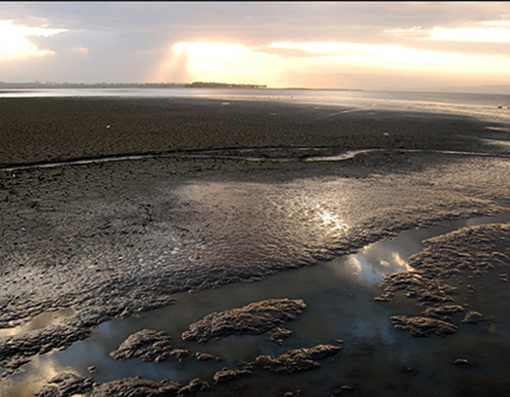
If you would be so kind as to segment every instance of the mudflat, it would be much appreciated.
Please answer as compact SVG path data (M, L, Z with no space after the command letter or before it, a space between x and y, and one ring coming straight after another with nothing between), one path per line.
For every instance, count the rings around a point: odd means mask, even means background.
M0 98L0 118L2 125L0 132L0 164L7 165L120 155L218 149L320 147L344 149L393 148L404 149L479 150L481 142L474 140L484 132L482 123L472 119L451 116L360 110L321 105L295 104L276 101L226 101L208 99L184 98Z
M4 384L35 357L89 337L98 325L113 318L127 318L175 303L175 293L198 291L233 283L258 281L281 271L317 264L356 251L370 243L395 236L402 230L434 225L447 220L508 213L510 206L510 174L508 170L508 137L487 128L492 124L471 118L450 115L364 110L274 101L229 101L189 98L1 98L0 103L0 178L1 262L0 327L7 329L0 341L0 366L4 371ZM41 313L71 308L73 313L61 322L22 334L14 330Z

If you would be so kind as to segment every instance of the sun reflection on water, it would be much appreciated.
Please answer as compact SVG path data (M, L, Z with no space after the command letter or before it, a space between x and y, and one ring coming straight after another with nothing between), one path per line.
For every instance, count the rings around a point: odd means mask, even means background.
M59 362L52 354L47 354L43 356L35 356L27 367L19 374L24 378L22 382L17 381L16 376L9 377L0 384L0 395L10 397L32 394L36 393L52 379L63 372L71 372L77 375L84 375L79 373L74 369L64 367Z
M364 248L356 254L349 256L344 260L332 261L330 265L334 267L336 271L345 277L357 280L359 282L368 284L377 285L381 283L386 275L393 273L413 270L397 249L393 250L383 250L380 243L375 243Z
M69 318L75 314L75 312L72 308L69 308L61 310L50 312L52 311L45 312L36 316L31 320L27 322L17 326L9 328L0 328L0 337L6 337L18 335L35 330L42 329L48 326L61 324L65 320Z
M332 214L328 211L321 209L319 205L316 206L322 211L318 214L322 219L323 221L325 226L330 227L332 231L337 230L344 231L348 229L348 225L340 218L339 217Z

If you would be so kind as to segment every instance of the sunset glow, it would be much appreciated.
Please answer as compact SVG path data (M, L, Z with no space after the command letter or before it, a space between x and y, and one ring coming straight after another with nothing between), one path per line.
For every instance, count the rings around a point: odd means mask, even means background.
M55 3L19 3L0 4L3 19L0 23L0 73L5 81L34 81L186 83L196 81L211 81L242 84L260 84L272 87L284 87L435 90L444 87L473 87L485 85L510 85L510 4L485 2L456 3L398 2L264 3L103 3L99 2L69 3L64 7Z
M446 52L421 50L392 45L359 44L340 42L275 42L263 47L246 47L239 43L182 42L173 46L167 58L151 79L155 81L170 80L179 81L176 76L186 76L188 81L227 81L233 83L245 83L268 84L275 87L292 86L299 85L303 77L311 71L325 75L335 73L340 70L344 73L372 73L407 74L411 72L425 74L433 73L444 78L461 76L468 78L474 74L482 74L492 81L504 80L509 82L510 57L499 55L484 56ZM294 50L293 56L286 56L273 52L276 50Z
M262 84L268 81L274 82L281 78L280 74L285 70L284 60L277 56L264 53L253 48L246 47L238 43L231 44L226 43L190 42L182 42L173 46L164 62L157 70L156 74L153 78L154 81L173 80L178 76L187 76L189 81L227 81L231 83L253 83Z

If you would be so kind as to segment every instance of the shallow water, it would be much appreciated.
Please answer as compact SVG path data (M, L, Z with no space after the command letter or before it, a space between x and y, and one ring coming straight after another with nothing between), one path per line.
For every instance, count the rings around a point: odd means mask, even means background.
M323 363L320 369L296 375L274 375L263 372L254 372L253 376L216 389L206 394L213 396L258 396L277 395L285 390L302 389L305 396L330 395L334 389L344 385L352 386L357 395L384 396L401 396L504 395L506 377L510 370L510 339L509 290L492 288L490 282L479 296L480 303L493 317L492 325L465 326L455 335L445 338L432 337L417 339L402 331L395 331L390 320L390 315L419 313L418 309L409 302L381 303L373 300L380 292L377 286L388 273L408 270L408 257L421 249L423 240L468 225L510 221L510 214L497 218L480 218L451 222L434 228L409 230L393 240L374 243L360 250L357 254L339 258L321 265L279 273L263 281L246 284L234 284L215 289L176 295L177 301L175 305L149 312L139 318L117 319L102 324L89 339L73 344L68 350L42 355L23 367L25 372L10 377L0 384L1 395L7 397L27 397L42 387L51 377L65 371L93 377L98 383L135 375L155 380L167 378L187 382L196 377L211 382L213 373L226 366L235 367L236 362L253 359L258 354L277 354L289 349L343 341L343 349L339 356ZM267 342L264 336L235 336L201 345L182 341L180 336L189 324L212 312L239 307L251 302L271 298L302 298L308 307L296 320L286 324L295 333L280 346ZM142 362L136 359L124 361L111 359L108 355L131 334L145 328L167 331L172 338L174 347L211 353L225 359L218 363L202 363L189 359L181 363L174 358L159 364ZM470 369L463 369L451 364L458 357L465 357L480 364ZM34 328L35 321L39 328L45 318L50 325L55 318L38 317L16 332L24 332ZM90 365L96 367L92 375L86 370Z
M23 334L24 333L36 330L42 329L48 326L54 325L58 325L63 323L65 319L72 317L75 313L74 309L69 308L67 309L50 312L45 312L35 317L30 321L11 328L0 329L0 338Z
M248 100L279 101L340 107L347 107L342 110L332 109L331 116L341 113L376 110L386 110L466 115L506 122L510 121L510 95L496 94L396 91L359 91L337 90L289 89L232 89L190 88L146 89L142 88L120 89L26 89L4 90L0 91L0 97L81 97L148 98L207 98L225 100ZM230 105L227 101L223 105Z

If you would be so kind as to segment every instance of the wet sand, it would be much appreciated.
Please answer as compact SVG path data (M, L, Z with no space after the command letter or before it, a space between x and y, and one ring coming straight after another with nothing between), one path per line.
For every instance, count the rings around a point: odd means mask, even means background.
M0 361L7 377L35 356L89 337L97 325L112 318L125 318L174 303L175 292L202 290L231 283L260 280L276 272L319 263L355 251L372 242L396 236L402 230L433 225L449 219L504 213L510 210L510 182L504 137L486 129L487 123L468 118L427 114L381 112L273 102L224 101L191 99L113 99L49 98L41 99L0 99L0 165L0 208L2 245L0 253L2 284L0 326L13 327L41 313L73 307L75 314L64 322L3 343L0 348ZM162 156L106 161L126 154L167 154ZM350 150L363 150L338 162L323 160ZM105 160L83 164L58 164L83 158Z
M282 148L303 147L324 147L342 149L394 148L409 149L426 149L479 151L484 149L483 143L477 140L484 132L484 124L470 118L449 116L361 110L321 105L292 104L283 102L241 101L224 102L220 100L173 98L164 99L106 98L0 98L0 118L2 125L0 132L0 165L7 165L143 153L159 153L194 150L278 147Z

